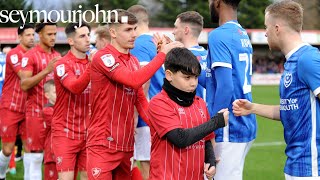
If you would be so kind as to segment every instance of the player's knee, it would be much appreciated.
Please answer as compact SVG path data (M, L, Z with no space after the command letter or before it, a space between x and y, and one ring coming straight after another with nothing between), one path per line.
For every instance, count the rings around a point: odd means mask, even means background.
M6 156L10 156L12 154L14 147L14 143L3 143L2 146L3 154Z

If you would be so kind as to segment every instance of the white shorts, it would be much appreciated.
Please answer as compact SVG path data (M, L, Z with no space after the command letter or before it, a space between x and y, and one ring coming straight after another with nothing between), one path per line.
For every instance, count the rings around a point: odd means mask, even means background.
M142 127L136 128L135 138L134 151L134 160L141 161L150 161L151 145L151 140L150 129L148 126L144 126Z
M251 147L254 140L251 141L246 143L240 143L222 142L216 143L216 145L214 149L216 158L221 160L217 163L216 168L216 173L214 177L215 180L242 180L243 178L243 170L244 166L245 158L248 152Z
M291 176L285 173L285 179L288 180L320 180L320 177L301 177Z

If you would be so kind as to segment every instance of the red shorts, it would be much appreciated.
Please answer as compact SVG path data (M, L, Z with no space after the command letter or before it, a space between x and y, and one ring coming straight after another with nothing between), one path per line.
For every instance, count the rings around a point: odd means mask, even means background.
M0 128L1 126L0 135L1 137L3 142L15 142L16 138L17 135L20 134L22 140L26 140L26 128L25 113L17 112L12 111L6 108L1 108L0 111Z
M26 116L27 137L27 146L30 151L40 151L44 150L44 145L46 134L45 130L45 126L44 119L41 117L32 117Z
M58 179L58 175L56 167L56 163L52 162L48 163L45 163L44 166L44 180L56 180Z
M56 158L56 165L58 172L62 172L75 171L75 170L77 166L78 171L86 171L86 162L87 158L86 149L86 141L84 140L70 139L66 137L53 137L52 140L52 145L54 154Z
M44 149L44 163L48 163L55 162L55 158L52 147L52 145L51 130L52 129L46 128L50 130L47 131L46 129L47 134L46 132L46 135Z
M133 161L133 152L123 152L109 149L103 146L90 146L92 147L87 147L88 154L87 169L88 179L91 180L102 179L100 180L109 179L116 180L131 179L131 158Z

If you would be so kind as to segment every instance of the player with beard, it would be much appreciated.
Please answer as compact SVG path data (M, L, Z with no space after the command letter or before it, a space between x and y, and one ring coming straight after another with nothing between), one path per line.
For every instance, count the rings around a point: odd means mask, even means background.
M35 32L39 34L40 43L25 54L22 59L21 65L22 69L21 74L21 88L28 93L26 105L26 116L27 138L27 146L30 152L24 154L24 160L25 172L25 179L36 180L42 179L42 172L41 168L43 159L43 153L45 137L45 129L43 115L43 106L49 102L44 95L44 83L50 79L53 79L53 72L54 64L60 57L60 53L54 50L55 40L57 32L57 27L55 23L49 20L45 21L43 20L38 24L36 25Z
M252 55L253 49L247 33L237 21L237 10L240 0L209 0L209 6L213 23L219 23L219 27L210 32L208 42L208 50L207 65L208 69L206 82L207 98L207 104L211 116L218 112L218 110L225 108L232 109L232 102L236 99L246 99L252 102L251 86L252 64ZM216 130L216 142L215 152L220 161L217 165L217 172L215 176L215 180L241 180L244 165L245 157L249 150L256 136L256 119L254 114L235 118L234 113L230 113L229 123L226 127Z
M5 177L6 172L10 157L11 153L13 152L17 134L20 134L24 147L26 144L26 128L25 113L26 105L25 105L27 96L26 92L23 91L20 86L20 77L21 63L23 55L34 46L34 26L29 24L25 24L23 28L18 27L17 31L19 36L20 44L8 53L6 59L6 65L5 78L2 94L1 100L0 115L0 125L1 129L0 133L2 141L2 149L0 153L0 179ZM28 152L27 148L25 147L25 152ZM27 169L29 167L24 167Z

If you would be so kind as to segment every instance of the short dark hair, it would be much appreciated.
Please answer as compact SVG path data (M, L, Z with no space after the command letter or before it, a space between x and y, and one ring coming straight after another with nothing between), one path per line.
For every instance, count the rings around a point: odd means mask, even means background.
M65 30L65 34L66 34L68 38L71 34L75 33L75 32L77 28L86 27L90 30L89 31L90 33L91 29L90 25L84 22L80 24L79 22L73 22L75 23L70 23L66 26Z
M187 75L194 75L199 76L201 72L201 67L199 62L195 55L189 50L186 48L181 48L177 47L179 48L174 48L168 52L167 56L166 54L166 59L164 64L165 68L165 70L169 70L174 73L178 72L179 71Z
M123 9L115 9L116 12L117 10L118 16L118 22L116 22L116 18L115 13L111 13L111 21L109 25L111 26L113 25L120 24L124 24L126 23L130 25L133 25L138 23L138 21L135 15L130 12ZM121 21L123 16L124 17L126 16L128 19L128 21L124 23Z
M27 23L27 24L22 25L18 27L17 31L18 35L21 35L25 30L30 28L34 29L34 25L32 24Z
M46 20L46 22L43 18L40 22L41 23L38 23L35 27L35 32L38 33L47 25L56 25L56 22L52 20Z
M241 0L222 0L224 3L233 7L233 9L237 9Z

